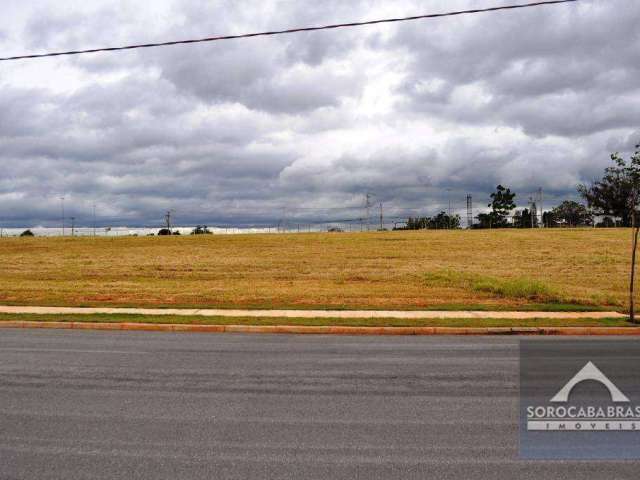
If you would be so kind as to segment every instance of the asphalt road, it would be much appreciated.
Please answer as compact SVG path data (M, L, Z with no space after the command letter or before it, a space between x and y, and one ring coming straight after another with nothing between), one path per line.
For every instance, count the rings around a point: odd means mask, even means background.
M640 462L526 462L518 459L518 339L513 337L364 337L65 331L16 329L0 331L0 479L54 479L113 478L123 479L332 478L537 479L637 479Z

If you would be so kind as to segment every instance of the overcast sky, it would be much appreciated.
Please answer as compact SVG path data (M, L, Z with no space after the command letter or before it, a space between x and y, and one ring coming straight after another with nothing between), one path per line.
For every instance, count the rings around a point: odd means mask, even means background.
M88 224L94 202L102 224L159 225L166 209L173 209L178 224L255 224L280 220L343 219L362 216L365 192L370 191L390 215L431 214L448 207L448 197L456 209L464 210L466 194L473 194L475 208L486 206L489 194L499 182L517 191L516 203L525 207L531 192L542 186L548 206L561 199L576 198L575 185L599 177L612 151L629 152L640 139L640 6L637 0L585 0L572 4L378 26L71 57L0 63L0 226L26 226L60 224L60 196L64 195L67 213ZM0 56L209 36L520 3L524 0L272 1L156 0L152 2L92 0L3 0L0 24Z

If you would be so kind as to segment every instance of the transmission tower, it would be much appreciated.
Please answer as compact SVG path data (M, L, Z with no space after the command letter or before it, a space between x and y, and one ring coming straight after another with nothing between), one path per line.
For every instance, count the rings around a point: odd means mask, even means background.
M447 218L447 229L451 229L452 206L451 203L451 188L446 188L447 194L448 207Z
M543 228L543 214L544 214L542 202L543 202L543 191L541 186L537 191L535 195L535 197L536 207L539 207L539 212L540 210L539 217L539 222L538 224L539 228ZM536 211L535 215L538 216L538 208L536 208Z
M469 229L472 228L473 224L473 210L472 199L472 195L468 194L466 198L467 212L467 226Z
M371 200L375 195L368 192L366 192L365 197L366 222L367 224L367 231L369 231L371 226L371 221L370 210L373 205L372 206Z
M61 210L62 214L61 218L62 230L62 236L65 236L65 210L64 205L65 197L63 196L60 197L61 203Z
M277 231L279 232L286 233L286 229L287 221L286 217L287 215L287 208L283 206L282 210L282 214L281 218L278 223Z
M537 213L538 211L537 206L535 200L535 193L534 196L530 196L529 199L528 203L529 213L530 227L534 229L534 219L537 219Z

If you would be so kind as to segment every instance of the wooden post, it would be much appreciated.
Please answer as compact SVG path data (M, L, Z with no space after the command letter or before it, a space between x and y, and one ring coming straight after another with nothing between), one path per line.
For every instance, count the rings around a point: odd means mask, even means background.
M638 241L638 234L640 227L636 225L636 219L635 204L636 198L634 193L633 199L631 215L632 237L632 246L631 269L630 278L629 295L630 317L630 322L635 323L635 310L634 293L635 275L636 253Z

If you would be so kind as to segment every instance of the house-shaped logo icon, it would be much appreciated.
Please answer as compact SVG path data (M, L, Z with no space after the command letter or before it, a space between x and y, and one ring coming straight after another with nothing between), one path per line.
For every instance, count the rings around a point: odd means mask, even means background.
M551 402L560 403L564 403L568 402L571 392L576 385L584 381L589 380L597 381L605 386L608 390L610 394L612 402L630 402L630 400L596 367L597 366L590 361L551 399Z

